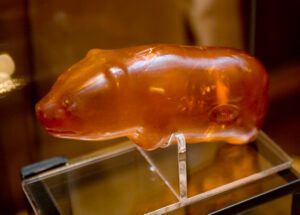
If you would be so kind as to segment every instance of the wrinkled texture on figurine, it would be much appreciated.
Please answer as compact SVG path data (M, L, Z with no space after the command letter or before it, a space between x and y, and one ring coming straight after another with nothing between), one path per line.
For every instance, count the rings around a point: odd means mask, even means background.
M151 45L113 50L104 50L96 49L90 50L85 58L74 65L61 75L53 86L51 90L36 106L37 117L49 133L57 137L88 140L102 140L125 136L144 149L154 149L167 143L172 133L177 132L183 133L188 143L218 141L224 141L234 144L241 144L249 142L255 138L262 123L266 110L267 103L268 79L266 71L256 59L239 50L224 48L195 47L176 45Z

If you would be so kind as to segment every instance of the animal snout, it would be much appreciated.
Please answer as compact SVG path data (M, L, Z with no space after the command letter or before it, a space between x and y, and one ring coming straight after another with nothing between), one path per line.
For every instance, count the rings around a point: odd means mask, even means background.
M64 121L66 117L66 112L63 108L58 105L51 103L44 104L38 103L36 106L36 113L38 118L43 125L48 128L52 128L61 125Z

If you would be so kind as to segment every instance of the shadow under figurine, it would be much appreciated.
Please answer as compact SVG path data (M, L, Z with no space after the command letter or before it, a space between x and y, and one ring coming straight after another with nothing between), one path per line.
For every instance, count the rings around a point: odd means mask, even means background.
M267 107L268 78L265 69L256 59L241 51L227 48L205 47L196 47L177 45L161 45L142 46L113 50L104 50L96 49L90 50L85 58L74 65L60 76L50 91L36 106L37 117L48 132L56 137L87 140L102 140L126 136L143 149L152 150L165 145L173 132L183 133L188 143L219 141L223 141L234 144L242 144L254 140L262 123Z

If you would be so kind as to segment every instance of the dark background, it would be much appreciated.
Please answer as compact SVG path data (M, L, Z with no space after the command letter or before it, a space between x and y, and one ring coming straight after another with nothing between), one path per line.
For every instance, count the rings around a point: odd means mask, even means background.
M71 1L11 0L0 0L0 52L7 52L12 56L16 64L16 77L26 77L30 82L22 89L8 94L0 99L0 167L1 171L0 180L0 214L14 214L26 208L26 202L22 191L19 170L22 166L56 155L65 155L69 157L74 157L94 150L100 147L98 143L85 143L77 141L58 140L48 136L37 124L33 112L34 105L39 98L46 93L57 75L70 65L84 56L87 51L92 48L117 48L141 44L154 43L176 43L198 45L220 45L241 48L253 53L266 67L270 76L270 104L263 130L288 153L296 159L300 156L299 140L300 102L300 1L294 0L279 1L275 0L243 1L232 0L228 1L210 1L215 3L198 19L189 15L196 1L172 0L158 0L146 1L130 0L126 1L116 0L85 1L75 0ZM212 29L204 20L214 20ZM204 27L200 34L196 27Z

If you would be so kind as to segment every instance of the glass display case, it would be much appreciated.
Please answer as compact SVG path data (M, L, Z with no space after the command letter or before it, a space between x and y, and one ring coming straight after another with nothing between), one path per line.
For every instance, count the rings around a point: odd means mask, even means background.
M145 151L135 146L128 141L121 141L115 145L86 156L68 161L62 166L36 174L23 180L23 188L36 214L161 214L165 213L188 214L182 208L191 207L196 204L205 204L207 213L217 210L263 191L262 185L252 186L254 182L262 181L267 177L291 167L291 159L273 142L261 131L257 140L247 145L232 145L224 143L213 143L191 144L183 145L179 144L153 151ZM219 199L227 192L227 197L213 205L208 203L213 199ZM236 189L244 191L236 195Z

